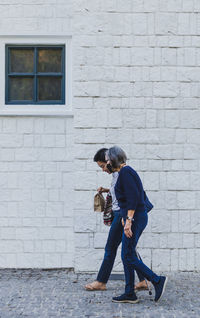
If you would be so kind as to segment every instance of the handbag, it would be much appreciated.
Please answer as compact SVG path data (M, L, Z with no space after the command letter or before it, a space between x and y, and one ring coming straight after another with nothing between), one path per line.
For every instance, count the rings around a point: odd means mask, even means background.
M105 204L105 200L102 194L101 193L97 193L94 197L94 211L97 212L103 212L104 210Z
M110 191L109 191L106 197L104 210L103 215L103 220L105 225L107 226L111 226L114 216L114 214L112 208L112 197Z
M153 205L149 200L147 195L145 191L144 192L144 200L147 212L148 213L152 210L154 206Z

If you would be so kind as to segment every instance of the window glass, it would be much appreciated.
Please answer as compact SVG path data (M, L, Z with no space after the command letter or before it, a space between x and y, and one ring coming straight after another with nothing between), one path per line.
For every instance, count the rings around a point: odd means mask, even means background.
M60 100L61 98L61 78L46 77L42 77L38 79L38 99L42 101L49 100Z
M38 72L60 72L62 71L61 67L62 57L62 50L60 49L38 49Z
M21 77L23 78L17 77L11 77L9 80L10 85L9 90L9 100L18 100L16 101L23 100L33 100L33 79L31 78Z
M34 50L32 49L10 49L10 72L31 73L34 71Z
M6 71L6 104L64 104L65 100L64 81L65 81L64 56L64 46L14 46L8 45L6 53L7 62Z

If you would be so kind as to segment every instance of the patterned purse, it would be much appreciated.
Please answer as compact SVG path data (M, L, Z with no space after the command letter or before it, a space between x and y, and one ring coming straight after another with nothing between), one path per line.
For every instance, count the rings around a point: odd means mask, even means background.
M114 216L112 209L112 197L110 192L109 191L106 197L104 210L103 215L103 220L105 225L110 226L111 226Z

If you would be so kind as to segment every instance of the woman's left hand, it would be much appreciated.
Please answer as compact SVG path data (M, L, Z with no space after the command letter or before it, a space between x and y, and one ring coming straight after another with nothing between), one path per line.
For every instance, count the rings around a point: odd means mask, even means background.
M132 221L126 220L126 222L124 228L124 232L127 238L131 238L133 234L131 229Z

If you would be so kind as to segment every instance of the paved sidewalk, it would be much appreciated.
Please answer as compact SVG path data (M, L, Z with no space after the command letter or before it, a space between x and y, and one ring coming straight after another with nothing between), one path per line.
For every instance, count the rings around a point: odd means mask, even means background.
M86 283L92 281L95 275L83 274L75 274L66 270L0 270L0 318L37 317L53 317L94 318L98 317L105 318L173 318L186 318L200 317L200 273L171 273L168 275L169 279L165 293L161 301L157 304L152 301L153 296L149 296L147 292L139 292L140 304L117 304L111 302L112 296L123 293L125 283L121 280L110 280L108 286L108 290L103 292L87 292L82 288Z

